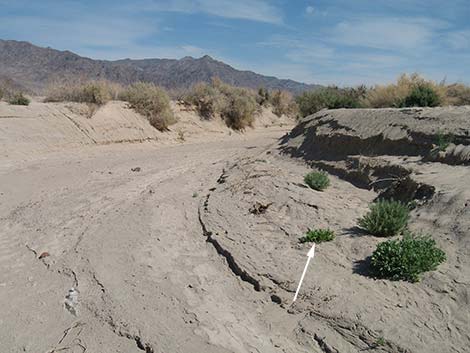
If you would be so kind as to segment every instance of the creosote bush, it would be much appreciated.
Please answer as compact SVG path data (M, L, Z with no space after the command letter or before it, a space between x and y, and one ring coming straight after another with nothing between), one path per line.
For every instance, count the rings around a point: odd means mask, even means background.
M302 237L299 240L300 243L312 242L319 243L333 240L335 237L335 235L333 231L329 229L313 229L315 230L310 230Z
M362 86L355 88L341 88L332 86L330 87L320 88L309 92L305 92L296 98L296 100L301 116L307 116L315 113L323 109L356 108L360 108L362 105L361 100L366 92L366 87Z
M222 117L228 126L237 130L241 130L253 124L258 109L258 105L256 99L256 94L252 91L248 89L231 86L222 82L218 79L213 79L211 83L200 83L195 85L184 99L187 102L194 105L201 116L207 119L211 119L217 116Z
M371 267L374 275L380 278L395 280L403 280L413 282L419 281L420 275L425 272L435 270L437 266L446 260L445 253L437 247L435 241L428 236L418 236L408 232L399 240L391 240L380 243L372 254L371 261Z
M330 181L327 173L322 171L318 171L320 172L311 172L304 176L304 182L311 188L318 191L322 191L326 189L330 184Z
M470 87L466 86L462 84L451 84L446 87L446 103L450 105L459 106L466 105L470 105Z
M276 90L268 95L268 101L271 105L273 109L273 113L279 117L283 115L290 117L296 117L298 113L298 107L296 102L293 96L289 92L280 90Z
M404 100L402 106L405 107L435 107L441 105L442 99L437 90L432 87L432 85L424 83L422 83L415 86Z
M55 84L49 87L45 102L73 102L93 104L98 105L102 105L113 99L117 99L123 88L118 84L105 81L88 81L90 82L69 83Z
M165 90L151 83L138 82L128 87L121 95L121 99L128 102L130 107L140 114L141 114L148 118L150 124L159 130L162 131L168 130L169 125L175 123L176 119L171 108L169 97Z
M8 102L12 105L19 105L28 106L30 103L30 99L23 95L23 93L15 93L9 98Z
M402 232L407 226L409 218L409 208L399 201L387 200L381 200L371 205L369 213L359 220L359 226L368 231L370 234L381 237L388 237L396 235Z

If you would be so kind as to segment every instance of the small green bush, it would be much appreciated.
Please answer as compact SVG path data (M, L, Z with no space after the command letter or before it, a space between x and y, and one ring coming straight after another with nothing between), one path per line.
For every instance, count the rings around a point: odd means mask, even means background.
M301 243L312 242L319 243L333 240L335 237L335 235L333 231L329 229L316 229L312 230L309 230L305 235L305 236L300 238L299 241Z
M379 201L371 205L369 213L359 220L359 226L376 236L385 237L393 236L398 234L406 228L409 218L409 208L401 202L390 200L379 200Z
M454 140L454 136L450 134L444 134L443 132L439 131L437 135L437 142L436 140L437 149L440 151L445 151Z
M374 275L380 278L384 278L394 280L404 280L412 282L418 282L421 274L428 271L436 270L437 266L446 260L445 253L437 247L435 241L428 236L417 236L411 233L406 233L401 240L391 240L380 243L372 254L371 263L371 267Z
M30 99L26 97L21 93L16 93L8 100L9 104L14 105L19 105L28 106L30 103Z
M413 88L408 96L404 100L402 107L435 107L441 105L441 98L438 93L436 89L434 89L432 85L425 83L419 83Z
M138 82L128 87L121 95L121 99L127 101L132 109L148 118L150 124L160 131L168 130L168 126L176 122L176 119L171 108L169 97L165 90L150 83Z
M330 181L327 173L322 171L318 172L311 172L307 174L304 178L304 182L311 188L318 191L322 191L325 189L330 185Z

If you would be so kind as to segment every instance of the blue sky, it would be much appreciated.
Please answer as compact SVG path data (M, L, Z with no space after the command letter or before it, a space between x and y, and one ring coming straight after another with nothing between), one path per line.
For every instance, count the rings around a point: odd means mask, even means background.
M246 69L269 75L311 83L349 85L392 82L401 72L418 72L429 78L470 84L470 0L314 0L310 1L268 0L137 0L133 1L91 0L0 0L0 39L26 40L38 45L73 51L81 55L101 59L164 57L168 58L197 57L208 54L239 69Z

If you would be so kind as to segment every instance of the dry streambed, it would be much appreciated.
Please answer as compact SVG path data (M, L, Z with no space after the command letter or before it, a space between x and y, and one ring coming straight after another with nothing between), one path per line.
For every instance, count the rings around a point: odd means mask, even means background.
M446 155L468 148L468 111L462 108L447 115L441 109L413 111L329 111L307 118L275 147L279 132L261 132L223 141L163 147L149 144L96 146L86 149L74 144L74 149L47 155L40 161L20 162L9 154L0 171L0 275L0 340L8 352L364 352L464 352L469 345L469 271L470 175L464 153L459 154L458 163ZM381 240L357 229L357 220L378 196L417 202L410 227L430 233L449 258L435 272L426 273L420 283L396 282L371 278L367 259ZM308 228L328 228L335 230L337 239L320 244L295 306L291 303L310 245L298 241ZM304 175L311 169L309 165L323 168L342 178L331 177L332 185L323 192L312 191L303 182ZM442 127L454 136L455 144L438 153L448 164L426 162ZM17 145L17 152L11 142L6 143L18 156L29 155L36 147ZM13 118L5 118L3 131L8 137ZM42 143L42 133L33 141Z

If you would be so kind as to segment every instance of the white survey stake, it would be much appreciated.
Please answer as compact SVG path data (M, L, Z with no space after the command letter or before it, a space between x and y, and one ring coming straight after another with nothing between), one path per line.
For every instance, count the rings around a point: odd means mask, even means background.
M305 275L310 261L314 256L315 254L315 242L312 246L312 247L307 254L307 261L305 266L298 286L293 300L295 302L297 298L299 292Z

